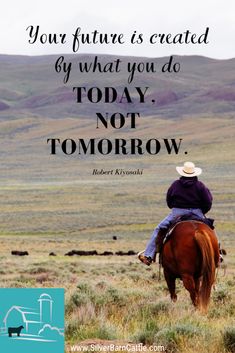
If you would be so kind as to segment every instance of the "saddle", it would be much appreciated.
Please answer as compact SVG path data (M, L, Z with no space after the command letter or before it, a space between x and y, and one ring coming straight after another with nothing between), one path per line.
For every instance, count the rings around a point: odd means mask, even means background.
M169 240L173 230L178 223L186 221L198 221L203 223L207 225L212 229L214 229L214 219L208 218L202 218L192 213L186 215L180 216L166 229L167 228L161 228L159 231L156 243L156 247L157 251L156 252L160 254L159 259L160 262L161 260L161 255L163 247L164 244Z
M193 213L192 213L185 215L181 216L180 215L172 225L173 226L182 221L192 220L197 221L199 221L207 225L213 230L214 228L214 219L210 218L202 218ZM170 227L171 229L171 226Z

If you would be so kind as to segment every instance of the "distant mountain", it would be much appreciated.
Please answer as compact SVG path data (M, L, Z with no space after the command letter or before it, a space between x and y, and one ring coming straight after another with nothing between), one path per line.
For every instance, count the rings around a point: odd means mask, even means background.
M32 57L24 56L0 55L0 119L15 118L27 115L52 118L81 117L94 117L96 112L138 112L143 116L155 116L175 118L200 114L221 114L235 112L235 59L225 60L217 60L199 56L174 56L174 60L181 63L181 69L179 73L161 73L161 67L170 58L120 57L123 70L118 73L80 73L78 69L78 63L83 62L92 63L96 55L65 55L66 61L72 63L72 71L70 81L66 84L62 83L64 74L55 72L54 65L59 55L39 56ZM112 104L102 102L95 104L88 102L84 94L84 103L80 104L76 103L76 94L72 91L72 86L97 87L102 88L107 87L113 87L117 90L119 101L125 86L129 89L133 102L128 104L123 99L122 103L116 102ZM153 62L157 69L155 73L136 73L133 82L129 85L127 81L129 74L126 70L127 62ZM135 88L137 86L149 88L146 94L148 100L144 103L139 103ZM117 56L98 55L98 59L102 66L117 59Z

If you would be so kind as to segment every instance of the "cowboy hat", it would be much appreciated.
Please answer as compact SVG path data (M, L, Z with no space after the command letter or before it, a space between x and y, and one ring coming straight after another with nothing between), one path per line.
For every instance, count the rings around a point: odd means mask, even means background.
M202 169L200 168L196 168L194 164L195 163L189 162L185 162L183 166L177 166L176 168L177 172L182 176L189 177L199 176L202 172Z

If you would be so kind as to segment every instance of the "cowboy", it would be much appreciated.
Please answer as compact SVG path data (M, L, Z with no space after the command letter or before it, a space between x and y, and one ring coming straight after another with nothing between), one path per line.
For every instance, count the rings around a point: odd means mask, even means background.
M185 162L183 166L177 166L176 169L181 177L172 184L168 190L166 198L167 204L172 211L166 218L162 220L154 230L145 250L139 253L138 257L140 261L149 266L154 261L156 254L159 250L156 242L158 238L159 229L168 229L170 225L174 223L178 217L185 215L194 215L200 218L205 218L204 214L205 214L211 209L212 203L212 196L209 190L202 182L198 180L198 176L202 173L202 169L195 167L194 163L190 162Z

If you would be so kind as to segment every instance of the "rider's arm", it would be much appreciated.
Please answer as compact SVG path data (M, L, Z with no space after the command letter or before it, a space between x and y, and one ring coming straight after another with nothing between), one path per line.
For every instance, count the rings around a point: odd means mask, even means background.
M204 214L208 212L211 209L212 205L213 198L211 193L209 189L201 182L200 183L201 204L201 207L202 211Z

